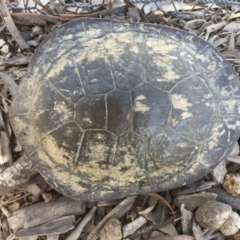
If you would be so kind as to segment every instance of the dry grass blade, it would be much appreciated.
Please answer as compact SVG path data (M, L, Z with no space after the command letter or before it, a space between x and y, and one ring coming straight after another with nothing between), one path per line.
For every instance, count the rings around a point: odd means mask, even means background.
M29 48L29 47L25 41L20 34L13 21L6 5L6 4L5 0L0 0L0 11L2 15L3 20L5 21L5 25L11 34L14 40L17 42L21 49L25 49Z
M171 211L174 217L175 220L176 218L175 214L171 206L164 198L159 195L155 193L151 193L147 195L154 197L167 206Z

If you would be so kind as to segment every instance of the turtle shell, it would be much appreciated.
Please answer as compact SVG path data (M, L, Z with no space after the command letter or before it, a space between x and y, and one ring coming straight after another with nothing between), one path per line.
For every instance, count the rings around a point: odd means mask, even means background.
M204 40L187 32L163 26L139 23L124 23L110 20L88 19L80 19L63 25L50 34L39 46L31 61L26 75L13 101L10 115L12 126L23 148L34 163L36 168L49 184L63 194L71 198L93 201L122 198L129 195L149 193L178 187L201 178L219 164L240 136L240 89L238 77L233 69L217 50Z

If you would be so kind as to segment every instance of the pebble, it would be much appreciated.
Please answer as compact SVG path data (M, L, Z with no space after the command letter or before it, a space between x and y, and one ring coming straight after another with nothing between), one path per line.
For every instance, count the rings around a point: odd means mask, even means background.
M37 26L36 26L32 28L32 36L38 36L42 34L43 32L41 27Z
M3 47L6 43L3 39L0 39L0 47Z
M109 220L104 227L100 232L100 240L121 240L122 238L122 234L121 223L118 219L114 218L113 218Z
M226 174L225 177L224 181L222 187L223 185L223 189L234 197L236 197L240 195L240 174L236 173L232 173L230 174Z
M39 42L35 40L31 40L27 41L27 43L29 46L36 47L39 45Z
M229 205L212 200L210 200L206 202L200 207L199 207L195 214L195 219L202 227L207 228L214 230L215 230L221 227L230 215L232 211L232 209Z
M238 231L240 227L240 217L236 212L232 212L228 218L225 222L220 228L220 232L221 231L223 235L228 236L232 235L238 232Z
M5 44L7 45L5 45L1 48L1 52L7 54L9 51L9 45Z

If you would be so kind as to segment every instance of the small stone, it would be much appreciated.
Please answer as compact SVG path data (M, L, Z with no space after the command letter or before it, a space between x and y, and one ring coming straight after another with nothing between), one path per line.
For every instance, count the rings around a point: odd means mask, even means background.
M233 211L232 210L231 206L212 200L210 200L206 202L200 207L199 207L195 214L195 218L196 220L202 227L207 228L214 230L220 228L227 219L231 213Z
M240 227L240 217L236 212L232 212L228 218L225 222L220 228L220 232L221 231L223 235L228 236L232 235L238 232L238 231Z
M6 43L3 39L0 39L0 47L3 47Z
M223 189L233 196L234 197L236 197L240 195L240 174L236 173L232 173L230 174L226 174L225 177L223 184Z
M6 55L9 51L9 45L5 44L7 45L5 45L1 48L1 52L4 53L6 53Z
M43 32L42 33L42 28L38 26L36 26L32 28L32 36L38 36L42 34Z
M117 219L115 218L113 218L109 220L101 231L100 234L100 240L121 240L122 238L121 222Z
M39 42L35 40L31 40L27 41L27 43L29 46L36 47L39 45Z

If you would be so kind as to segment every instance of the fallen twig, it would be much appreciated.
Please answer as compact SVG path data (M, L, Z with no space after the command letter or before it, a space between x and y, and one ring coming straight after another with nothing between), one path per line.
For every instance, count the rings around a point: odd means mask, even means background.
M90 220L92 219L95 212L97 208L95 205L88 213L84 218L79 224L71 233L66 239L67 240L73 240L78 239L83 229Z

